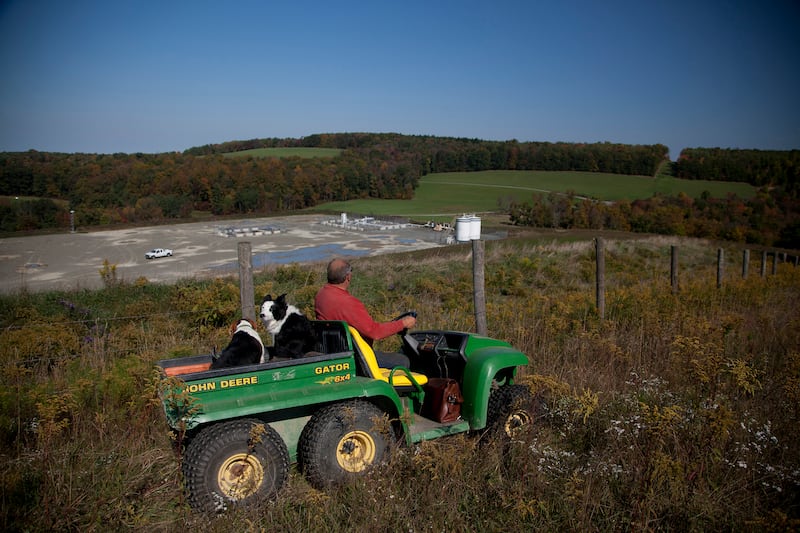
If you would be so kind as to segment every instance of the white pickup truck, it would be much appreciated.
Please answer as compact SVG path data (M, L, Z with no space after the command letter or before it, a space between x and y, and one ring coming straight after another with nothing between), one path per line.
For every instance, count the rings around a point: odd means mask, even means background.
M159 248L155 248L145 253L145 259L152 259L156 258L172 256L174 252L170 249Z

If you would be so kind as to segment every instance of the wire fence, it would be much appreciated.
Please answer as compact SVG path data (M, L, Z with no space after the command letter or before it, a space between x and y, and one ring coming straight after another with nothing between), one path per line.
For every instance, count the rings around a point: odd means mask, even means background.
M606 287L605 264L605 240L599 236L595 241L596 283L596 306L601 319L605 318L605 295ZM790 264L797 267L800 260L800 255L791 255L785 252L762 250L760 264L760 276L765 277L767 273L769 258L772 257L771 275L777 274L778 263ZM679 247L674 245L670 247L670 285L673 293L678 293L680 288L679 277ZM725 277L725 252L723 248L717 248L716 281L717 288L722 288ZM742 254L742 266L741 275L744 280L748 277L751 262L749 249L743 249Z

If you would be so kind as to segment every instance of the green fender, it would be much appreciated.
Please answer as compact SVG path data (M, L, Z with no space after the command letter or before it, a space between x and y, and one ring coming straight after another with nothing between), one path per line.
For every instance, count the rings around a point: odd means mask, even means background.
M517 367L528 365L527 355L511 347L501 346L489 346L474 350L470 354L465 368L462 393L464 400L462 407L462 417L469 421L471 430L483 429L487 424L488 403L493 381L500 373L504 374L503 379L511 381L516 374Z

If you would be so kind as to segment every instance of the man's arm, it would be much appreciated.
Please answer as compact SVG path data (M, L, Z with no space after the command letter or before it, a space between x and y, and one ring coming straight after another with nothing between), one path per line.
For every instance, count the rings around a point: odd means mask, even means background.
M372 340L379 340L400 332L408 327L405 324L405 320L400 320L380 323L373 320L363 303L359 300L353 297L347 310L348 323L361 333L364 336ZM412 319L414 317L405 317Z
M395 321L380 323L374 321L362 302L348 292L330 285L325 285L317 294L315 298L315 312L317 320L343 320L360 332L370 342L374 340L385 338L401 331L415 326L417 320L412 316L405 317L400 321Z

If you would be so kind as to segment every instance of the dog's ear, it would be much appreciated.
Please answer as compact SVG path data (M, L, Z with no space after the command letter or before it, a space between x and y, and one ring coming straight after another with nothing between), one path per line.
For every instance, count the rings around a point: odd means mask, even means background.
M267 301L272 301L272 298L270 294L267 294L262 301L262 304Z
M281 302L285 302L286 292L278 297L276 301Z

